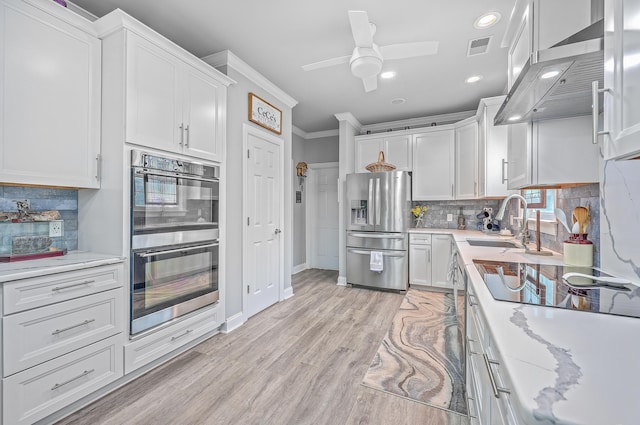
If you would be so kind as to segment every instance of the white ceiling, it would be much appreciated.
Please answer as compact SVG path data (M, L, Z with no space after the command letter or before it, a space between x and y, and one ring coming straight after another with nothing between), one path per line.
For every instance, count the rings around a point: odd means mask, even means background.
M515 0L327 0L321 1L287 0L234 0L226 1L196 0L74 0L75 4L100 17L116 8L120 8L197 56L201 57L228 49L250 65L298 102L293 111L293 124L307 133L336 129L338 125L334 113L351 112L363 125L449 113L475 110L480 98L503 94L506 88L507 52L500 45ZM307 72L300 69L303 65L338 56L351 55L354 45L347 14L347 10L365 10L377 28L374 41L379 45L418 41L440 41L437 55L384 62L383 70L395 70L398 76L392 80L379 80L377 91L365 93L361 80L351 75L348 64ZM469 40L493 35L487 54L471 57L466 56ZM473 25L476 18L488 11L497 11L503 16L498 24L488 29L476 29ZM485 78L472 85L464 82L472 74L482 74ZM391 105L391 99L406 98L405 104Z

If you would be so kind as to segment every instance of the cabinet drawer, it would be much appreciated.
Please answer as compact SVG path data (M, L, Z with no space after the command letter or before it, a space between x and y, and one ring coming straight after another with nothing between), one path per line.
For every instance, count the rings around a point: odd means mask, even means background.
M414 244L429 245L431 244L432 236L431 234L410 234L410 244Z
M112 290L4 317L3 322L3 338L4 354L3 358L4 376L7 376L121 332L123 328L123 288Z
M218 319L218 307L213 307L201 313L167 327L161 330L142 337L127 344L124 349L125 365L125 373L129 373L173 351L207 333L219 327L221 324Z
M31 424L76 401L122 376L122 335L117 335L78 350L3 379L3 424Z
M123 286L124 269L122 264L97 267L21 280L4 284L4 294L3 303L5 315L43 306Z

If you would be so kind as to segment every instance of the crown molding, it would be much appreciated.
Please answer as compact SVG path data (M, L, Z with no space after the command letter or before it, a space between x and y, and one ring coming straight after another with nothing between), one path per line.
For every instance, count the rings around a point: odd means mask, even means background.
M312 139L316 139L330 137L339 136L339 131L338 129L313 132L309 133L293 125L292 132L305 140Z
M333 115L339 120L337 121L346 121L352 125L358 132L362 130L362 124L349 112L345 112L343 113L338 113Z
M432 116L400 120L374 124L363 126L359 129L362 134L368 132L373 133L394 130L401 130L413 128L417 128L431 126L432 124L441 125L451 124L476 115L476 111L466 111L454 113L436 115Z
M262 88L277 99L285 104L287 107L292 108L298 104L298 101L290 96L245 62L229 50L222 51L200 58L205 62L214 67L227 66L231 67Z

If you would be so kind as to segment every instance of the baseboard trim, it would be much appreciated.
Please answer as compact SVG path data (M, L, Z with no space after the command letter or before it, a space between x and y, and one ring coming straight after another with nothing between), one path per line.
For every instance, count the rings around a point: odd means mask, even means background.
M222 334L227 334L233 331L243 325L246 321L243 312L240 312L228 318L227 318L226 322L221 326L220 330Z
M347 283L346 276L339 276L337 281L337 285L340 286L347 286Z
M289 288L285 288L284 293L284 300L285 300L294 296L293 289L292 287L287 287Z
M308 269L308 267L306 263L304 263L294 266L292 274L294 275L307 269Z

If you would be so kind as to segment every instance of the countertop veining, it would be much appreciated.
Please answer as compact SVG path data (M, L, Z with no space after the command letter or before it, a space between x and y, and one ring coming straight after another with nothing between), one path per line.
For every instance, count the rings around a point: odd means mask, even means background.
M628 425L640 423L640 392L637 388L637 381L640 376L640 363L637 358L640 351L640 319L634 318L521 304L494 300L472 260L479 259L546 264L562 264L562 256L556 253L552 256L539 256L524 253L523 249L470 246L466 238L506 238L495 234L453 229L411 229L409 233L451 234L465 265L468 282L475 292L480 310L489 326L490 337L501 358L500 371L508 376L512 391L508 397L526 424L569 424L592 425L613 424Z

